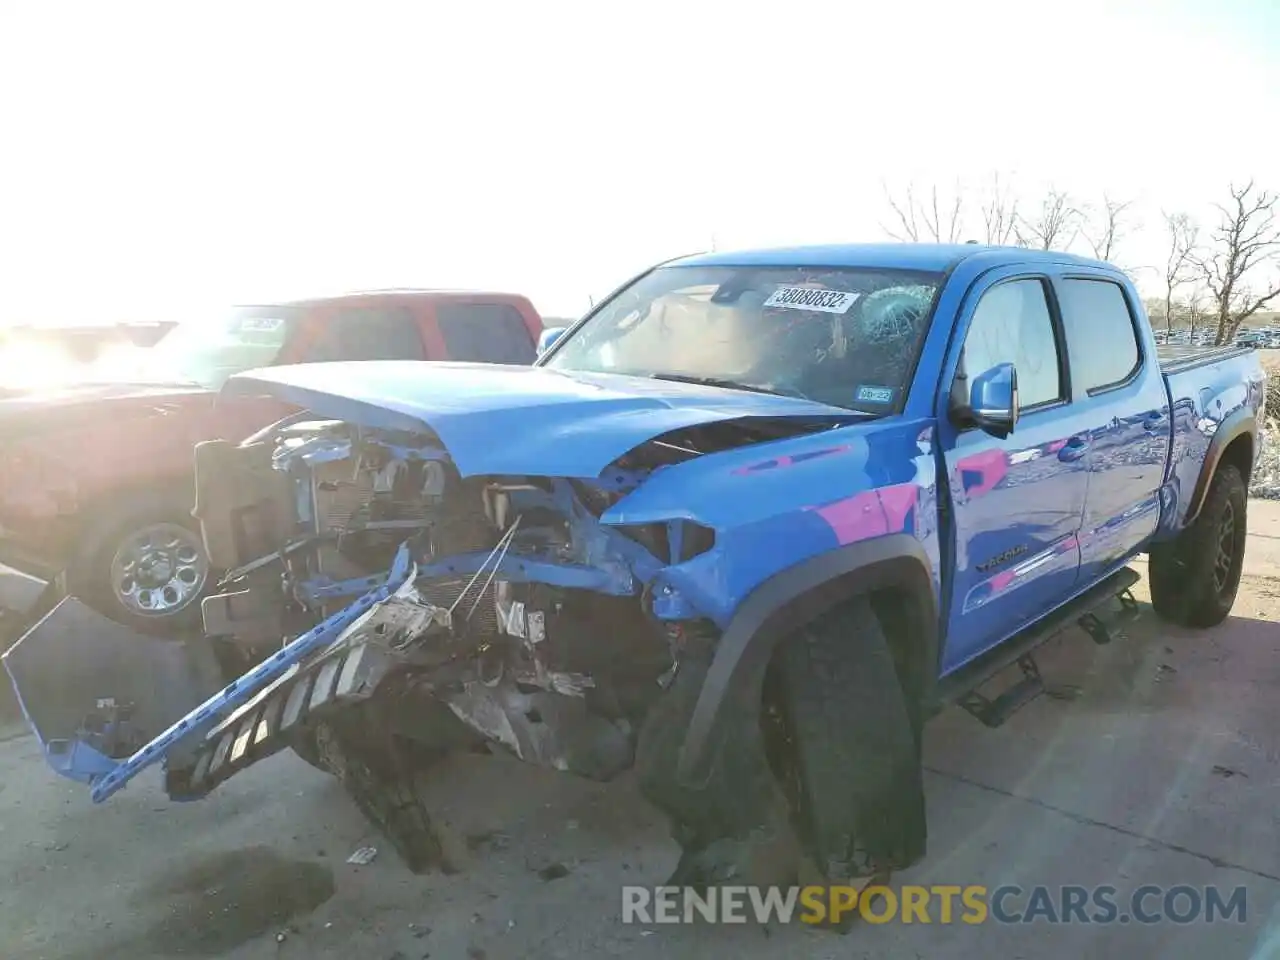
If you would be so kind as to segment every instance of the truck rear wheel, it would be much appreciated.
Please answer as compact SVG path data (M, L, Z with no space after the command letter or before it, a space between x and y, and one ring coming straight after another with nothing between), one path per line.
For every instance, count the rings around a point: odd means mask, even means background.
M1184 626L1206 628L1219 624L1230 614L1237 593L1242 572L1247 530L1247 501L1245 485L1237 466L1222 463L1217 468L1200 512L1195 521L1172 541L1154 546L1149 555L1150 590L1154 609L1164 620Z

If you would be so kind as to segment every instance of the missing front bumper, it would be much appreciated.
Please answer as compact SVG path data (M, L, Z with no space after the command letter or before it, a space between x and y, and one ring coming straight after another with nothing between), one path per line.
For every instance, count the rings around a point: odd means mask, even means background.
M191 707L214 695L221 685L221 674L209 640L173 641L144 635L110 620L72 597L63 599L19 638L2 657L23 713L40 742L49 765L58 773L86 784L106 772L160 732L181 719Z

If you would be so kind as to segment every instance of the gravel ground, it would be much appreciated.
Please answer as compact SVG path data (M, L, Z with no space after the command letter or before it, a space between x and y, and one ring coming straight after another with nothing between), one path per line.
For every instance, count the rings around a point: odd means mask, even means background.
M1250 485L1250 496L1274 500L1280 499L1280 367L1280 360L1272 360L1269 351L1264 354L1264 361L1268 374L1268 385L1264 427L1260 435L1260 453Z
M1075 629L1047 646L1038 659L1054 694L1034 700L1001 728L990 732L956 709L932 722L925 742L931 833L928 859L896 880L905 883L1111 884L1126 892L1144 883L1244 886L1248 894L1246 922L1137 925L863 925L845 937L805 928L627 926L620 923L621 884L661 882L678 856L661 821L626 781L596 785L509 761L462 757L423 786L461 853L464 869L454 876L411 876L387 849L365 866L346 862L360 846L381 846L336 783L286 754L261 763L198 804L170 804L150 777L101 807L42 767L34 742L14 728L0 744L0 937L1 960L156 960L173 956L233 960L546 960L575 957L696 958L967 958L1280 958L1280 833L1275 801L1280 781L1280 504L1254 500L1245 580L1232 619L1212 632L1171 629L1146 612L1109 646L1096 646Z
M1271 373L1268 377L1268 389L1265 424L1259 436L1260 449L1250 487L1250 496L1272 500L1280 500L1280 373Z

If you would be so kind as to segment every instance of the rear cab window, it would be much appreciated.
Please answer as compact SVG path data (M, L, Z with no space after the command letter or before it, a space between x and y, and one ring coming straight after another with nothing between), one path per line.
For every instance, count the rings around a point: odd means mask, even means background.
M1114 281L1102 279L1067 278L1056 281L1074 384L1087 394L1092 395L1128 382L1141 366L1141 356L1134 319L1123 287Z
M322 313L316 325L314 337L305 350L301 362L314 362L348 360L425 360L426 354L416 314L405 306L381 304L344 304L329 312Z
M501 303L473 303L443 302L436 305L437 324L446 349L446 359L454 361L499 363L523 365L532 363L536 355L536 348L524 317L513 305Z

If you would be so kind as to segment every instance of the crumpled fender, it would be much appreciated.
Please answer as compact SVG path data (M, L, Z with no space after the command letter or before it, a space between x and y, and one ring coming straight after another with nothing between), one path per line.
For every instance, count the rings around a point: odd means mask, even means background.
M779 642L805 623L811 621L852 596L888 587L906 590L910 599L908 633L918 648L918 660L927 667L937 666L939 646L938 610L929 560L920 542L908 534L893 534L845 546L792 567L760 586L747 597L720 638L693 711L678 759L677 775L682 781L695 782L703 773L719 722L754 722L759 705L765 670ZM913 691L923 702L931 696L931 689Z

